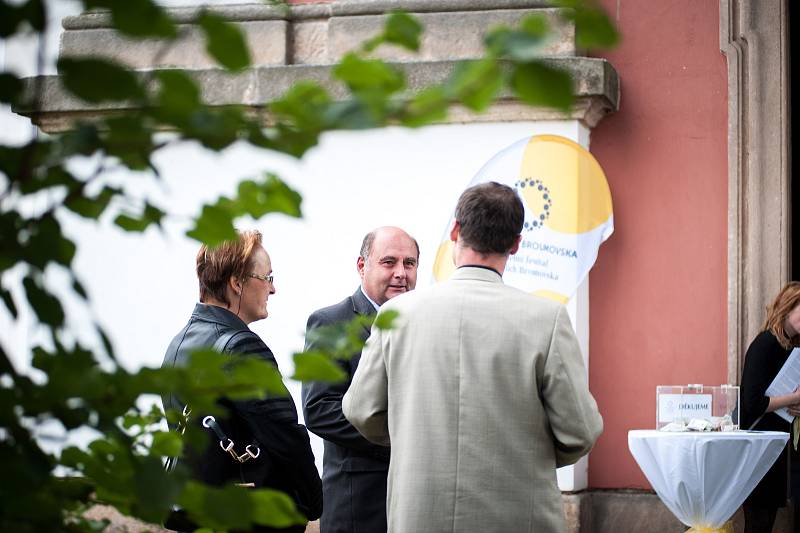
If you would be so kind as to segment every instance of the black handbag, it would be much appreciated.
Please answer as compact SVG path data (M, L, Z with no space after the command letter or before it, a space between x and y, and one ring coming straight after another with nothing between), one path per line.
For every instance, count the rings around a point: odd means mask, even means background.
M220 486L231 483L240 486L251 488L262 488L273 470L273 460L253 436L245 421L239 416L233 403L226 403L231 415L222 421L210 415L203 417L199 424L208 432L210 440L204 452L196 455L188 454L187 459L192 472L192 477L212 486ZM189 531L197 528L187 516L184 510L175 507L164 523L165 528L180 531ZM197 423L188 404L183 407L183 418L176 430L183 434L188 423ZM211 349L222 353L229 342L238 331L227 332L218 338ZM165 463L165 467L169 472L175 468L178 457L169 457Z

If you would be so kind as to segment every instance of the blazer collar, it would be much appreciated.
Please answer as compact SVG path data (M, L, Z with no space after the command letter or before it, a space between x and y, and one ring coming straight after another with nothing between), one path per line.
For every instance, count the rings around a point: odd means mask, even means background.
M457 268L450 278L452 280L473 280L497 283L503 283L502 277L496 272L490 269L472 266L465 266L463 267Z
M197 303L191 316L205 321L212 322L228 327L239 330L245 330L249 328L238 316L224 308L213 305L201 303Z
M352 296L353 309L356 314L365 315L375 315L377 312L372 304L367 298L359 287Z

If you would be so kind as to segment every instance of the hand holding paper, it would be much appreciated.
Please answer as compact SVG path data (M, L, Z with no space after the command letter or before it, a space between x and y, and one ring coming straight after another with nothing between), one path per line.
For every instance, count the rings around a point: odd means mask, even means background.
M794 417L800 415L800 371L800 349L795 348L791 353L771 384L766 391L766 395L770 397L770 401L771 407L777 398L792 395L796 398L786 398L774 412L791 423ZM794 413L790 412L789 407Z

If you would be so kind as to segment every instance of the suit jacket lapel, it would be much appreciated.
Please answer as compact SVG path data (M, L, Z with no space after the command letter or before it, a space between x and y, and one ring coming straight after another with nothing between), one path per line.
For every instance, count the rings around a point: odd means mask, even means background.
M376 310L370 301L365 296L360 287L359 287L352 296L353 310L355 314L367 316L373 316L376 314ZM370 332L371 322L370 325L364 325L364 338L368 337Z

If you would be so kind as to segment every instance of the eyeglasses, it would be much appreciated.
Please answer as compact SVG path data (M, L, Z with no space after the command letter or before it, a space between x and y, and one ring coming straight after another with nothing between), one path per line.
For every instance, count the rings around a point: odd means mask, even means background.
M250 277L255 278L256 278L269 283L272 284L274 279L274 275L265 275L263 276L252 273L251 273L247 275Z

